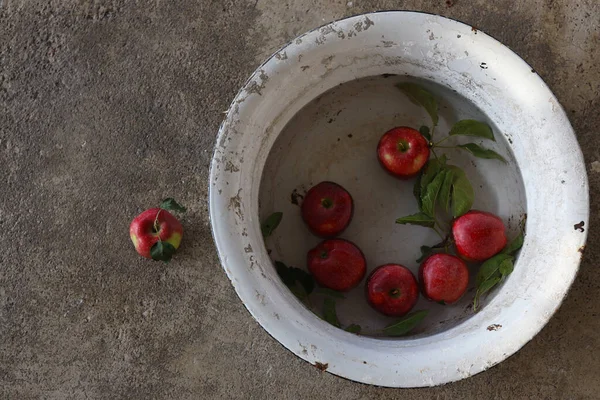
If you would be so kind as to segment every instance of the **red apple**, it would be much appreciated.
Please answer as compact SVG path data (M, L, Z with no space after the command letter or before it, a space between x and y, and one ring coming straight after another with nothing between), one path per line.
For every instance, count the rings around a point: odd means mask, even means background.
M336 236L346 229L352 219L353 211L353 201L351 195L341 186L332 182L321 182L310 189L307 193L302 203L301 210L302 217L309 228L315 235L326 238Z
M493 214L475 210L471 210L454 221L452 227L452 232L457 250L458 254L463 258L469 261L484 261L498 253L504 248L507 242L504 223L500 218Z
M428 257L422 264L419 271L419 278L423 295L429 299L438 302L442 302L446 304L451 304L459 300L466 291L469 280L469 272L465 263L459 258L452 255L440 253Z
M428 142L422 134L413 128L405 127L396 127L385 133L380 140L377 149L378 158L383 167L390 173L395 176L402 179L408 179L418 174L428 160L430 152Z
M358 285L364 277L366 273L366 261L362 252L358 247L349 241L342 239L330 239L322 242L308 252L307 261L308 268L317 283L323 287L338 291L347 291Z
M164 209L160 208L153 208L145 211L135 217L130 226L130 237L138 253L144 257L149 258L153 258L151 254L151 249L159 240L170 245L176 250L180 245L183 233L183 229L181 224L176 217Z
M372 272L367 281L367 300L372 307L383 314L389 316L399 317L405 315L414 307L418 300L419 292L417 281L415 277L410 270L403 266L398 264L385 264L377 268Z

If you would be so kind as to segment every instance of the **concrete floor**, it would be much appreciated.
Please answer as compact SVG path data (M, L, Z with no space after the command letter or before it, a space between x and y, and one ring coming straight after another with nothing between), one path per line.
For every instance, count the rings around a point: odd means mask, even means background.
M219 122L238 88L268 54L297 34L336 18L381 9L423 10L462 20L498 38L527 60L547 82L567 110L584 151L591 184L591 222L593 228L600 224L600 115L600 3L596 0L455 0L451 8L442 0L381 1L373 0L233 0L133 1L111 0L46 1L0 0L0 175L3 183L0 201L0 399L301 399L455 399L459 398L536 399L600 399L599 367L600 325L599 229L592 229L579 276L563 306L541 333L512 358L482 374L444 387L416 390L383 389L354 383L320 371L291 354L265 333L246 311L220 267L210 233L206 202L208 165ZM149 262L137 256L128 238L128 223L139 212L171 195L190 208L183 221L186 232L183 246L171 265Z

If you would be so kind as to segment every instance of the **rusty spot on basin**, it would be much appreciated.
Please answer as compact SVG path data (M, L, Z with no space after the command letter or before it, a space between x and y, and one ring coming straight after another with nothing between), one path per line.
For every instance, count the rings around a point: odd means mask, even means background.
M303 199L304 197L302 194L298 193L297 189L294 189L292 193L291 194L291 203L295 205L299 205L299 199Z
M328 363L315 362L314 366L318 369L323 372L327 370L328 366Z
M234 164L230 161L227 161L226 165L225 166L225 171L233 173L235 172L239 172L239 168Z
M236 196L231 197L229 203L228 208L230 211L234 211L237 216L240 220L244 220L243 215L241 207L241 199L240 194L242 189L240 188L238 191Z

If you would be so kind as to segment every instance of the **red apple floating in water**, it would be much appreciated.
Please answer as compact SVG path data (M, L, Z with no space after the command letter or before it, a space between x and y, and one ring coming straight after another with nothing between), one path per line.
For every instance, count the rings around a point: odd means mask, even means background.
M372 272L367 281L367 300L374 309L388 316L400 317L408 313L415 305L418 299L419 291L417 281L412 272L402 265L396 264L386 264L377 268Z
M465 262L455 256L447 254L436 254L427 258L422 264L419 271L419 278L423 295L430 300L447 304L452 304L459 300L465 293L469 282L469 272Z
M485 261L501 251L505 247L507 242L505 225L501 219L493 214L476 210L472 210L453 221L452 232L457 251L460 256L469 261Z
M332 182L321 182L310 189L307 193L302 203L301 210L302 217L309 228L315 235L326 238L336 236L346 229L352 219L353 211L353 201L351 195L341 186Z
M366 273L366 261L362 252L355 244L343 239L330 239L322 242L308 252L307 262L308 268L317 283L323 287L338 291L347 291L358 285L364 277Z
M173 199L169 198L162 202L160 208L154 208L146 210L133 219L130 225L130 237L134 245L137 252L144 257L168 262L175 251L180 245L183 234L183 229L181 224L178 219L166 210L173 210L181 212L185 212L186 208L178 204Z
M380 140L378 145L377 152L379 160L382 165L388 172L397 177L403 179L408 179L418 174L428 160L430 152L429 143L422 134L413 128L405 127L396 127L385 133Z

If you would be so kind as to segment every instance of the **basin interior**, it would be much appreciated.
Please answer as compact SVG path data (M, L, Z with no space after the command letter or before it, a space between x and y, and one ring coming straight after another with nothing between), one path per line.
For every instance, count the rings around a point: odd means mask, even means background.
M380 264L398 263L407 267L417 275L419 266L416 260L420 255L420 246L437 244L441 240L434 231L425 227L395 224L396 218L417 212L418 206L413 194L414 179L403 181L386 174L377 160L376 146L383 133L396 126L419 127L423 125L431 126L431 119L424 109L412 103L394 86L399 82L412 81L420 84L436 96L439 106L439 124L435 132L434 142L446 137L452 125L459 120L469 118L487 122L493 128L496 141L467 137L455 137L446 141L445 145L474 142L498 152L508 160L508 165L496 160L478 159L462 150L452 149L437 149L436 154L446 154L449 163L460 167L465 171L475 190L474 208L498 214L507 223L509 239L516 235L519 223L526 211L525 190L519 169L510 150L509 139L473 104L451 89L433 82L387 74L346 82L324 93L310 102L294 116L279 135L269 154L262 176L259 199L259 216L261 221L273 212L283 211L283 221L265 244L272 259L306 270L306 253L322 240L309 232L300 215L302 196L312 186L322 181L333 181L345 187L353 196L355 209L353 220L340 237L353 241L364 252L367 262L367 275ZM457 304L443 305L428 301L421 296L414 310L431 310L425 320L413 331L412 336L428 336L454 327L472 316L471 304L474 294L474 279L478 267L470 265L471 278L468 291ZM381 316L366 303L364 278L360 285L336 300L337 315L342 325L360 324L363 335L380 336L381 328L399 319ZM321 314L323 295L311 294L311 305L314 311ZM449 217L444 217L446 233L449 228ZM493 292L483 304L494 296Z

